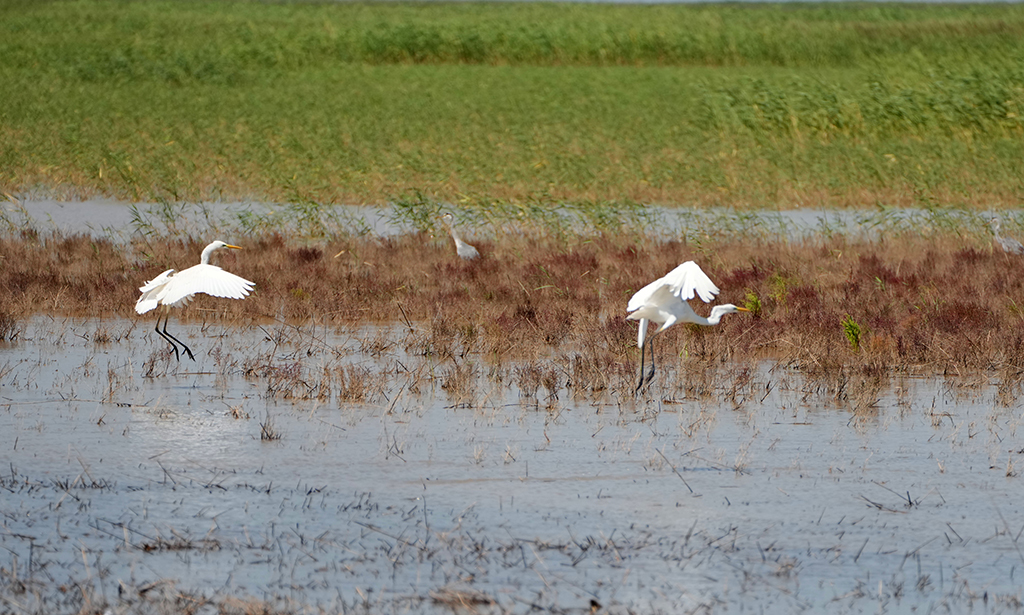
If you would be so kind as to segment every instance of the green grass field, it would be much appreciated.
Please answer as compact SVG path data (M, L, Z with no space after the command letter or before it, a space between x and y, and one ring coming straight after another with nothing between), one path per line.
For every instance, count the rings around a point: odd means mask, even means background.
M135 200L252 199L315 203L386 202L416 191L436 199L562 202L606 201L754 207L912 205L1014 207L1024 195L1024 5L767 4L763 5L394 4L126 1L35 2L0 0L0 190L11 194L106 195Z

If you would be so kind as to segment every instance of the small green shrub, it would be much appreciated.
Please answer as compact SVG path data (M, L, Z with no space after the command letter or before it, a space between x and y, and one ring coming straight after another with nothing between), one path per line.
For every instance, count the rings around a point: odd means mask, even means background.
M762 307L760 299L755 291L749 290L746 293L743 307L749 310L752 316L757 317L761 316Z
M860 325L847 314L842 322L844 333L850 344L852 349L856 352L859 348L862 332Z

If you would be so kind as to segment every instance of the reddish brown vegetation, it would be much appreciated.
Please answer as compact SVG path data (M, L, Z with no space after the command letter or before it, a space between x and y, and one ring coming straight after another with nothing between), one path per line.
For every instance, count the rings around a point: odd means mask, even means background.
M749 292L761 302L758 314L730 316L714 329L680 327L662 336L656 348L662 357L684 354L692 360L751 357L781 360L811 372L847 366L871 375L897 371L929 373L998 369L1006 376L1024 372L1024 262L954 236L857 243L843 241L706 243L696 248L679 242L653 243L642 237L605 237L574 241L515 237L478 244L484 258L467 262L455 257L449 242L418 235L383 238L339 238L320 245L296 245L275 234L244 241L244 252L219 255L218 265L256 282L256 294L241 302L203 297L177 317L309 320L340 326L353 323L414 324L425 333L409 350L426 353L528 359L565 350L565 377L584 374L598 388L603 377L634 370L636 324L624 320L624 305L635 290L685 260L695 259L723 289L719 301L744 305ZM0 321L9 322L36 312L138 318L133 309L139 286L167 268L182 269L196 263L205 241L154 240L124 248L87 237L24 237L0 240ZM847 315L862 328L859 349L852 348L841 324Z

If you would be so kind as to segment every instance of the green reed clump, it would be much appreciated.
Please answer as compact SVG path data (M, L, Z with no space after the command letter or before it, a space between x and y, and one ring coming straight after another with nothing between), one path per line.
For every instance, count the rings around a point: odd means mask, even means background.
M841 322L844 334L849 342L851 349L855 352L860 349L861 331L860 325L847 314Z
M743 307L749 311L754 318L760 316L762 308L760 298L754 291L748 291L743 302Z

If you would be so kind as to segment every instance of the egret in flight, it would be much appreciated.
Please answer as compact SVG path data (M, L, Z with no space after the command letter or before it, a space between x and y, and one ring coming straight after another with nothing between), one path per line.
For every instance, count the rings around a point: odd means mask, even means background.
M465 260L473 260L480 256L478 250L473 246L463 241L454 228L454 219L451 213L445 213L442 218L455 244L458 256Z
M155 331L170 343L174 350L176 359L180 360L179 349L175 343L180 344L191 360L195 361L193 353L188 346L167 332L167 323L170 307L186 307L196 293L204 293L212 296L234 299L244 299L253 289L254 283L208 263L213 252L224 248L237 249L241 248L218 240L208 245L202 252L200 264L178 272L173 269L167 270L140 288L141 295L136 304L135 309L137 313L144 314L159 306L164 307L164 328L160 331L160 316L158 316Z
M750 310L730 304L714 305L708 318L697 315L687 301L697 296L708 304L720 290L694 261L686 261L660 279L647 285L635 293L627 304L628 320L639 320L638 342L641 352L640 380L635 393L652 380L655 372L653 341L655 335L680 322L710 326L719 324L722 315ZM649 372L644 376L645 339L651 350L651 362ZM649 321L660 323L660 327L648 336L647 331Z
M999 217L992 217L990 223L996 243L998 243L1004 252L1012 254L1024 254L1024 247L1019 240L1011 238L1001 237L999 233L1001 222Z

